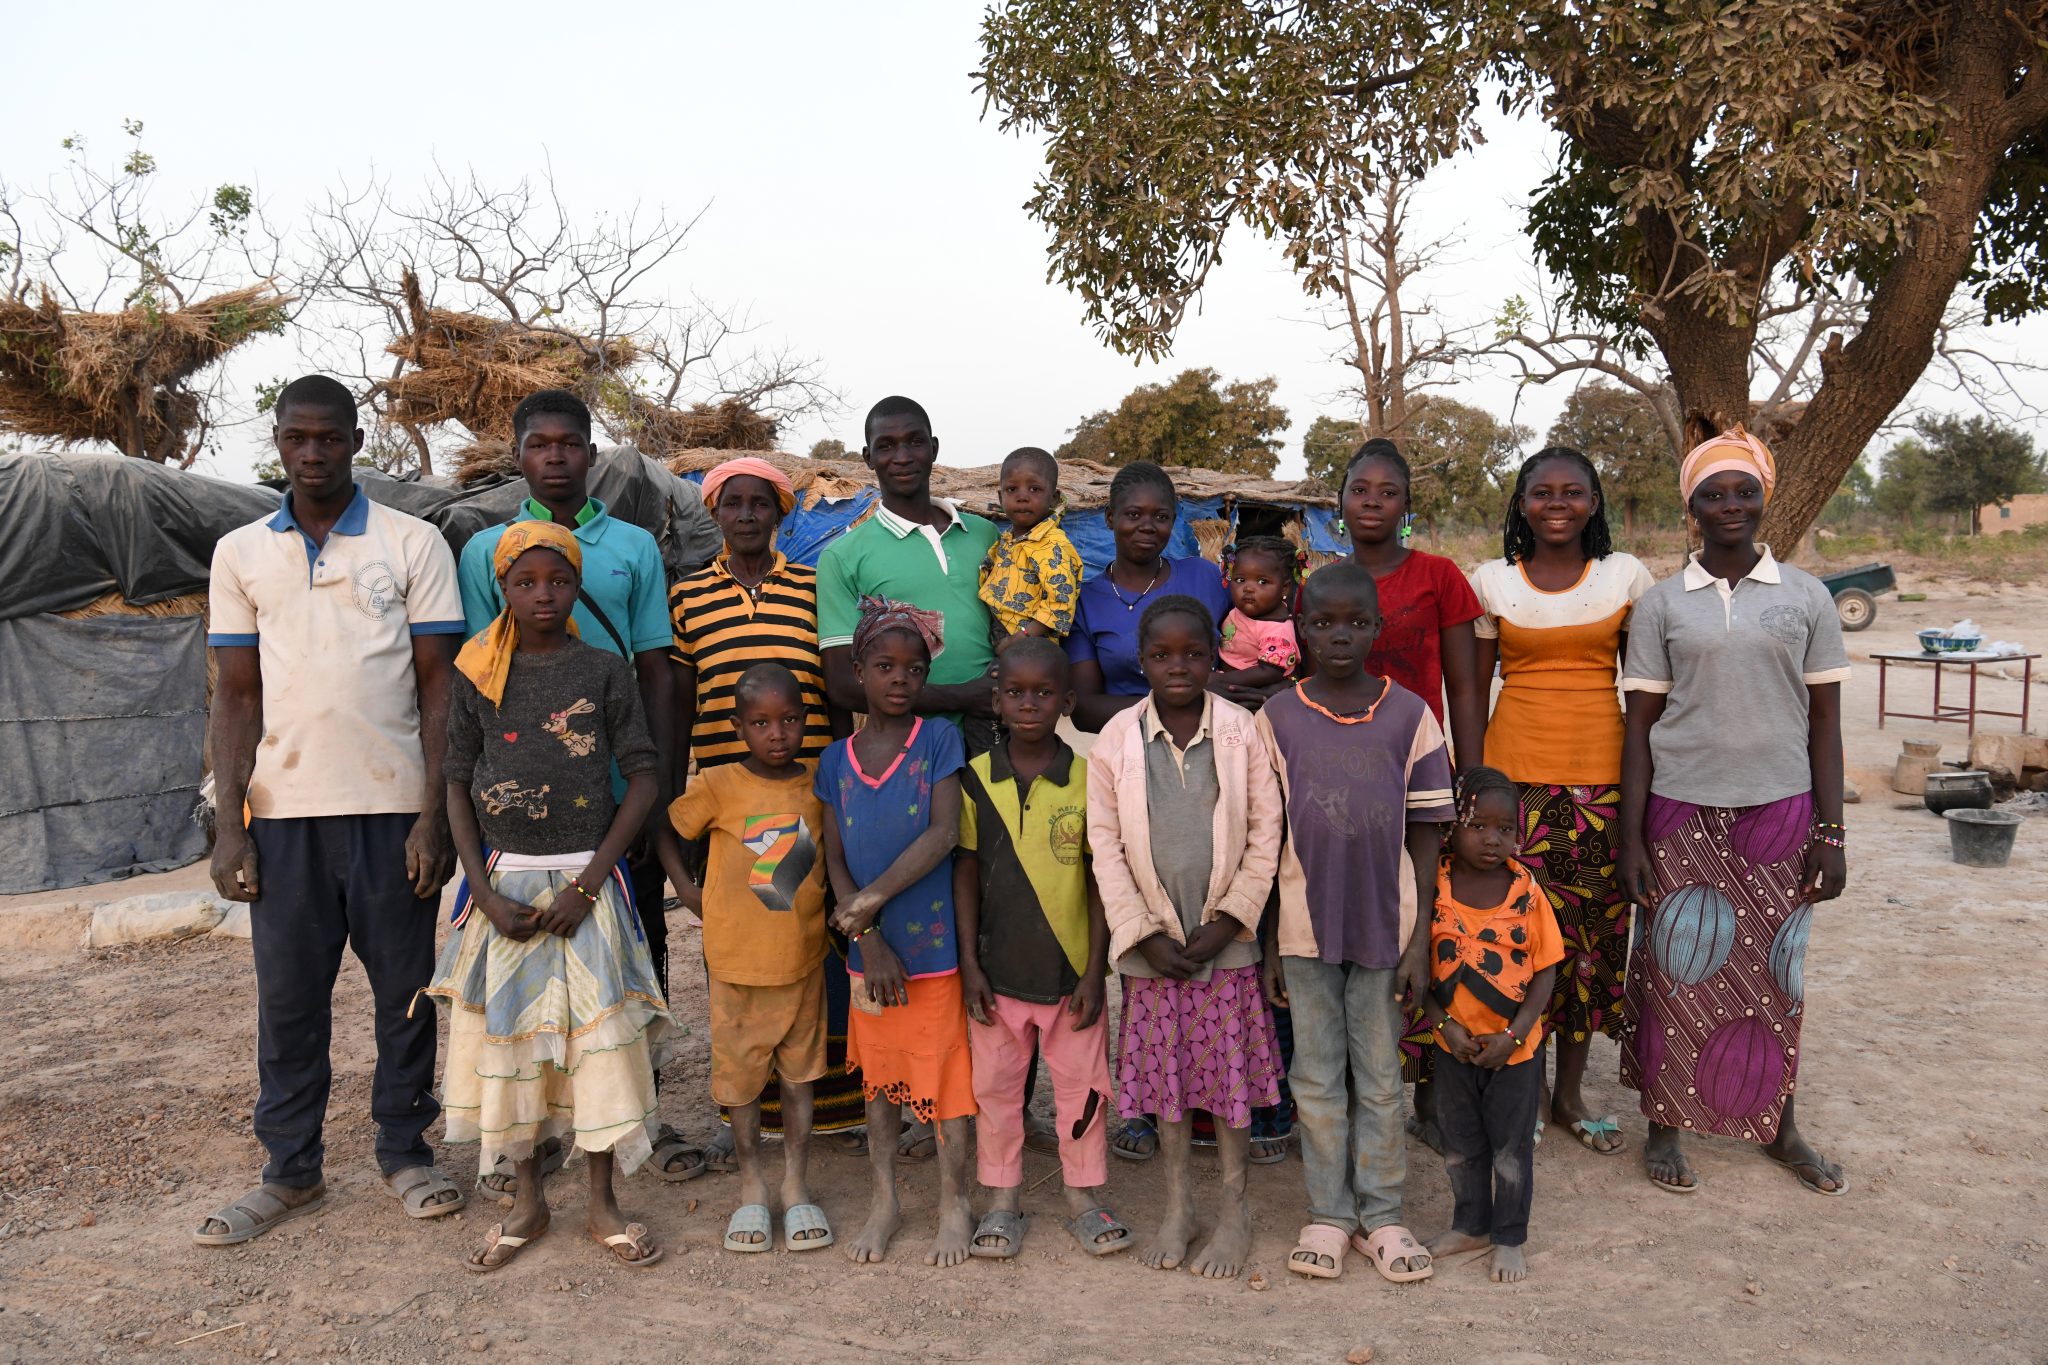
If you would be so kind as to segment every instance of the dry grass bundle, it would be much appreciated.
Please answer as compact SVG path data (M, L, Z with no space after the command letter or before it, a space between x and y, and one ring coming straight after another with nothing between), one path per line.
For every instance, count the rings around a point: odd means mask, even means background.
M523 398L539 389L564 388L592 400L600 377L632 365L638 351L625 340L594 341L561 329L531 327L517 322L425 306L416 277L408 270L402 282L413 325L385 347L388 353L407 362L411 367L383 384L387 418L402 426L419 427L454 421L480 439L510 441L512 413Z
M454 452L455 466L454 479L458 487L467 488L503 477L519 477L520 471L509 439L483 439L469 443Z
M685 410L663 407L637 396L629 396L624 407L625 440L658 460L688 450L715 449L723 451L772 452L778 432L778 422L734 398L717 404L698 403Z
M24 297L0 298L0 426L26 435L72 445L101 441L129 455L161 461L184 456L203 419L202 399L186 387L189 380L256 335L281 332L291 300L266 283L216 295L169 312L144 304L114 314L66 311L46 288L34 304Z

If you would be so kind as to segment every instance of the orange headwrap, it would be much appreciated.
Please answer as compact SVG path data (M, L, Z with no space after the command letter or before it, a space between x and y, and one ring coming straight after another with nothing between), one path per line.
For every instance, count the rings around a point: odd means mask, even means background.
M725 482L734 476L749 476L762 479L773 487L782 514L786 516L793 510L796 500L794 486L788 476L771 463L758 457L748 456L725 461L708 472L703 481L703 495L706 506L715 508L718 492Z
M501 703L518 641L518 628L508 606L491 624L463 645L456 658L456 666L494 706ZM571 530L553 521L521 520L507 526L493 552L493 574L501 582L518 558L532 548L546 548L561 554L581 576L582 552ZM572 619L568 624L569 634L579 634Z
M1703 480L1713 474L1733 470L1742 470L1754 474L1761 484L1766 502L1770 500L1777 478L1774 456L1764 442L1738 425L1699 444L1681 461L1680 480L1682 501L1689 502L1692 493Z

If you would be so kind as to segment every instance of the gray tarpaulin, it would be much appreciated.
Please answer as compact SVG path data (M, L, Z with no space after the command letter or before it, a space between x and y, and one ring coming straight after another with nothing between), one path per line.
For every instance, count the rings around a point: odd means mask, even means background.
M206 670L203 622L197 615L165 618L110 616L82 621L35 614L0 622L0 809L0 895L54 889L178 867L204 856L207 841L192 817L202 777Z

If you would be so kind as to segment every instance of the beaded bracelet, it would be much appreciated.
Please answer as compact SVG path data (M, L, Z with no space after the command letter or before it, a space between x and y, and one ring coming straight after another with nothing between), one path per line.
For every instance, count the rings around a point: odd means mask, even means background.
M598 896L583 885L577 877L573 876L568 879L568 886L584 898L594 906L598 900Z
M1814 842L1841 850L1846 850L1846 842L1844 838L1828 835L1816 831L1812 836Z

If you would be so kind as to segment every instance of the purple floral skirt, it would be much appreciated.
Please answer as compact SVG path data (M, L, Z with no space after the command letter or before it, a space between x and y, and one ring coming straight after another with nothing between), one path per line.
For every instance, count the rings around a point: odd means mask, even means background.
M1227 1128L1249 1127L1254 1107L1277 1105L1282 1068L1270 1009L1262 994L1258 966L1215 971L1208 983L1123 976L1124 1003L1118 1067L1119 1113L1126 1118L1155 1115L1164 1122L1179 1122L1198 1109L1213 1114Z

